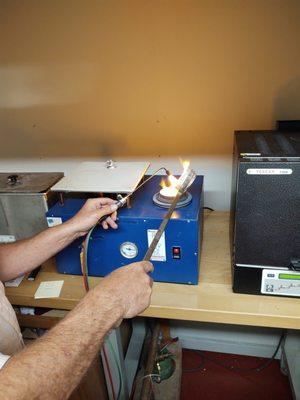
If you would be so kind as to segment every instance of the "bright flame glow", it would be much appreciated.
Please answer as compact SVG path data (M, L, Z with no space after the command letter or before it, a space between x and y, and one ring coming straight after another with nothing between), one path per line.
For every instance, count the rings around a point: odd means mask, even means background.
M160 190L160 194L167 197L174 197L177 195L178 189L176 188L178 181L178 179L174 176L169 174L168 178L168 182L167 182L163 179L161 180L160 185L163 188ZM190 161L186 160L181 160L180 158L180 161L183 167L183 172L184 172L188 169L190 165Z
M168 185L163 179L160 184L162 188L160 191L160 194L167 197L175 197L178 191L176 188L177 182L179 180L172 175L171 175L169 176L168 177Z
M190 164L190 161L186 160L181 160L181 163L183 167L184 171L185 171L189 168Z
M164 179L162 179L160 183L160 185L162 189L166 187L167 187L166 183Z
M173 175L170 175L168 178L170 185L170 186L175 187L176 187L178 181L177 177L176 179Z

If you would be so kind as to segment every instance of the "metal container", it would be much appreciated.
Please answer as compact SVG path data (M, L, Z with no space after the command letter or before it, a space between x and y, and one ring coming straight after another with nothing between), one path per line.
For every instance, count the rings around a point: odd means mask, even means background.
M45 214L50 206L57 201L57 194L50 192L50 187L63 177L63 173L0 173L0 243L5 243L30 237L47 228L47 224Z

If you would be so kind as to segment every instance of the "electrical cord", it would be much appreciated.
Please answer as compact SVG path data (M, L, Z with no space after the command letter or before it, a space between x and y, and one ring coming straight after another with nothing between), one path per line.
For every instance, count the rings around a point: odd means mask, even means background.
M89 231L82 245L81 251L80 254L80 262L84 285L86 291L90 290L89 289L88 272L88 249L91 236L94 230L99 224L102 221L107 217L105 216L98 221L98 223L93 226ZM134 192L138 190L156 175L159 171L164 170L168 176L172 174L171 173L168 169L164 167L161 167L158 169L149 177L138 186L136 187L134 191L126 196L123 200L124 201L123 206L125 203L124 199L125 199L131 196Z
M204 210L208 210L213 212L214 211L215 211L213 208L205 206L206 207L203 207Z
M99 224L100 222L106 218L106 216L103 216L98 222L98 223L93 226L89 231L83 243L80 254L80 258L81 270L86 291L90 290L89 289L88 274L88 248L91 236L94 230ZM138 190L156 175L159 171L164 170L168 176L172 174L171 173L168 169L164 167L161 167L158 169L150 176L138 186L136 187L134 191L126 196L123 200L131 196L134 192ZM123 206L125 203L124 201Z
M88 277L88 248L90 240L91 235L96 227L98 225L94 225L89 231L83 243L82 248L80 254L80 260L82 275L86 292L90 291L90 287ZM107 354L104 346L103 345L102 350L110 384L111 387L113 400L116 400L115 391L114 385L111 372L109 365ZM115 361L117 366L119 378L119 387L118 391L117 400L119 400L123 384L122 383L122 377L119 365L112 345L108 337L107 339L110 347Z
M199 372L204 367L205 363L205 359L213 363L230 371L237 372L260 372L268 367L274 360L277 354L286 335L286 331L282 331L279 341L275 350L272 356L266 361L256 367L250 368L240 368L226 365L221 362L218 361L212 357L207 356L204 351L194 350L189 350L197 354L201 357L201 360L200 365L194 368L187 369L183 369L183 372Z
M90 288L88 277L89 276L88 267L88 250L91 237L94 230L101 221L103 219L100 219L97 224L92 227L89 231L82 245L80 256L80 261L81 269L84 285L86 292L88 292ZM115 392L111 372L109 367L107 355L104 347L102 349L107 369L112 390L113 396L113 400L115 400ZM164 167L162 167L157 170L148 178L143 182L130 194L125 197L126 198L132 195L135 191L139 189L157 174L159 171L164 170L168 176L172 173ZM109 343L113 352L113 356L117 366L119 377L120 383L117 398L119 400L121 392L122 386L122 376L119 364L115 353L113 347L110 342Z

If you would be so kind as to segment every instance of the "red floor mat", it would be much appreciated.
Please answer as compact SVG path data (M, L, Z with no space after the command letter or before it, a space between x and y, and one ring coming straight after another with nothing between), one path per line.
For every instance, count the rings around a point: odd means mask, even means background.
M181 400L195 400L199 399L204 400L265 400L292 400L292 395L289 383L288 378L281 373L279 361L275 360L265 369L259 372L253 371L244 371L230 370L231 367L244 369L245 368L255 368L268 360L261 358L228 354L212 352L203 352L204 358L195 352L183 349L183 369L189 369L194 368L202 364L201 370L194 372L183 372L182 377ZM228 369L220 365L225 365Z

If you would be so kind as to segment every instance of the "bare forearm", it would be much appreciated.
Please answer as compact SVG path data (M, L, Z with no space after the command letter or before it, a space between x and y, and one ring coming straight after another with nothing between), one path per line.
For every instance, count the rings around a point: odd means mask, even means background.
M0 245L0 280L4 281L14 278L27 272L38 266L54 255L65 247L78 237L83 236L104 216L108 216L102 224L105 230L109 226L115 229L117 228L116 219L117 215L116 212L117 206L114 200L105 198L99 198L97 199L89 199L77 214L72 218L63 224L48 229L30 239L4 245Z
M121 317L122 309L119 304L111 302L113 298L106 289L101 290L101 286L90 292L80 304L59 324L46 335L10 360L0 373L0 386L1 398L7 400L30 400L34 398L51 400L66 399L77 385L99 350L105 335Z
M16 277L30 271L50 258L69 244L76 238L73 228L66 223L61 225L45 230L32 238L9 244L0 245L0 280L5 281Z

